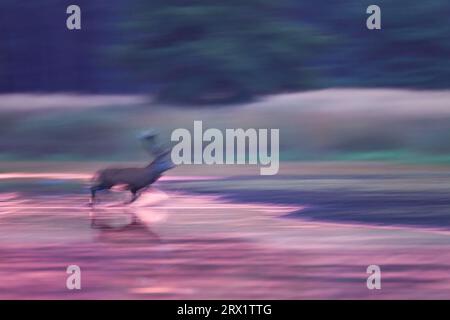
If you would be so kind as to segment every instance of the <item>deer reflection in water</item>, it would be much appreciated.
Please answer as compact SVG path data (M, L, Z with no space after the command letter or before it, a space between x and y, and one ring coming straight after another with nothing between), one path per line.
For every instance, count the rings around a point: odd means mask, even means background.
M99 231L96 239L101 242L131 244L131 243L150 244L162 243L160 237L154 232L150 228L136 213L135 208L122 206L115 208L111 207L103 208L91 208L89 216L91 228Z

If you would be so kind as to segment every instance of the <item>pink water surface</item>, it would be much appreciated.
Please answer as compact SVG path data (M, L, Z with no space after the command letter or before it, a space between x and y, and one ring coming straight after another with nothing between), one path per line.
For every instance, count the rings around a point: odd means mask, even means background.
M120 192L105 196L95 208L86 207L87 195L75 194L54 195L48 194L27 194L13 191L0 193L0 299L77 299L130 299L302 299L353 298L360 299L425 298L450 298L450 233L444 230L425 229L410 227L385 227L319 222L302 219L287 219L281 217L290 212L302 210L302 206L286 206L256 203L233 203L216 197L164 191L158 187L147 192L133 205L123 205ZM82 290L71 290L66 289L66 267L74 264L80 266L82 273ZM367 290L367 265L378 264L382 271L382 290Z

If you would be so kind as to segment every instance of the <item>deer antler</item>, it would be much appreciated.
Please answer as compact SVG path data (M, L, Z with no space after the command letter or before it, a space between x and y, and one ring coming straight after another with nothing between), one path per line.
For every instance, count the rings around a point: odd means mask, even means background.
M153 129L149 129L149 130L144 131L139 134L138 137L144 145L144 149L153 156L157 157L166 151L166 149L162 143L158 141L158 134L157 130Z

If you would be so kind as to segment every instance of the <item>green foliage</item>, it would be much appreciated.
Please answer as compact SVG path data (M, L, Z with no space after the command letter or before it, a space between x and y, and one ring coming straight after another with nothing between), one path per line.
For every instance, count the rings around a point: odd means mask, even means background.
M126 48L119 49L125 60L139 72L142 78L155 86L158 98L163 101L200 104L204 103L229 102L244 100L259 95L307 88L311 83L311 73L308 67L308 61L320 46L324 44L325 38L290 15L291 4L287 1L251 0L204 1L194 0L185 1L177 0L149 0L140 2L129 21L125 26L129 33L134 35Z
M136 0L138 4L125 27L126 33L132 35L129 44L118 48L128 65L138 71L143 81L149 84L160 100L184 104L217 103L248 99L260 95L297 90L332 86L373 87L442 88L450 86L450 26L448 19L450 4L447 0L416 1L404 0L380 0L382 30L370 30L366 29L366 9L373 2L350 0L342 2L317 1L310 3L303 1L234 0L208 2L197 0Z
M58 112L53 114L45 114L39 115L9 114L5 120L6 125L2 125L0 145L0 155L15 154L18 158L69 159L79 159L85 157L110 156L117 148L123 138L123 134L118 126L117 121L106 117L93 114L74 112Z
M432 89L450 87L450 1L446 0L349 0L341 1L319 0L141 0L80 0L76 3L82 7L82 32L68 32L64 24L64 8L58 0L25 1L2 0L0 15L0 92L55 92L141 93L146 92L157 95L160 100L186 104L208 104L244 100L266 94L313 88L340 87L398 87ZM371 3L381 7L381 30L367 30L366 25L366 9Z

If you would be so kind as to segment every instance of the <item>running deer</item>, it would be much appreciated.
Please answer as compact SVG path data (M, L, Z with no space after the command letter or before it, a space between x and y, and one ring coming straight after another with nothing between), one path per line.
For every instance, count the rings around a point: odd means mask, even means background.
M93 205L95 201L96 192L102 190L108 190L117 185L124 185L126 190L130 191L132 195L131 199L128 203L134 202L140 195L140 191L146 188L159 179L164 172L174 167L174 165L170 158L171 149L164 150L161 145L155 144L155 138L156 134L152 132L147 132L140 137L145 143L151 143L149 151L153 154L156 154L156 158L151 163L145 167L135 168L109 168L98 171L93 179L93 183L90 189L91 192L90 205Z

